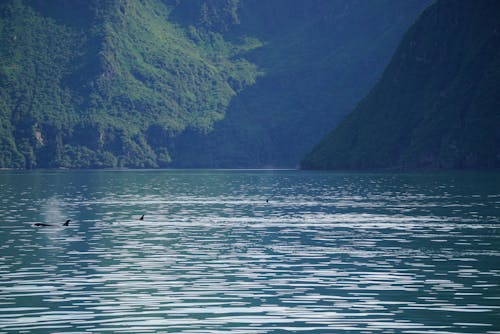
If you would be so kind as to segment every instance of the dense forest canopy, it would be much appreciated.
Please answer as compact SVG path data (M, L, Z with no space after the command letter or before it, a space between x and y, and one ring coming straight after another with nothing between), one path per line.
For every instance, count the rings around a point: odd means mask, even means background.
M245 86L254 82L258 74L256 66L241 58L240 54L258 46L258 41L249 39L229 42L206 30L183 29L167 19L173 8L160 1L4 1L0 6L1 15L0 84L1 88L0 113L2 120L1 167L107 167L115 166L148 167L166 166L171 160L167 147L169 139L189 126L207 132L215 121L223 118L225 109L234 95Z

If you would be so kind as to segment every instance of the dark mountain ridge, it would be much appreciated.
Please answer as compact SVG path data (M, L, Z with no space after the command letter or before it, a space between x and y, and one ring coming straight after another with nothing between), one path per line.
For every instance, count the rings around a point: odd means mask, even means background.
M443 0L428 8L406 34L379 82L359 104L302 162L302 167L308 169L431 169L500 168L500 31L500 4L496 1L451 1Z

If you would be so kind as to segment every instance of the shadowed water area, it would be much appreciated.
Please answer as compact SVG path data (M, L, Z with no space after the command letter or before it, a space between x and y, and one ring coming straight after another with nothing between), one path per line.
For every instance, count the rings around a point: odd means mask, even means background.
M500 173L437 173L433 174L337 173L282 171L39 171L31 172L1 171L0 176L0 333L338 333L500 333ZM53 224L47 227L32 227L36 223ZM72 220L68 227L61 226L67 218Z

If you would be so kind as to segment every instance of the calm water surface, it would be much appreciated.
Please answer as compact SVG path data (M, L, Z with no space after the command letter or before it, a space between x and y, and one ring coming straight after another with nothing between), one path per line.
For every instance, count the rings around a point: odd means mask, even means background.
M47 171L29 172L1 171L0 176L0 333L402 333L500 333L500 173L386 174L355 174L283 171ZM51 227L35 228L35 223L55 224ZM73 220L68 228L60 225L68 218ZM144 221L137 220L144 213Z

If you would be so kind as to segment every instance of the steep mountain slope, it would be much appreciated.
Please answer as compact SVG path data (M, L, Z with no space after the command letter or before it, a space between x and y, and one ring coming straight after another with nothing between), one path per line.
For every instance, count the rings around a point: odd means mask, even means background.
M348 117L309 154L304 159L301 167L311 169L369 169L392 168L398 169L441 168L500 168L500 23L500 3L496 1L444 1L438 2L426 10L407 33L379 82Z
M171 150L174 159L173 166L182 167L296 167L303 156L361 99L377 80L404 32L430 1L407 1L295 0L275 0L271 1L241 1L239 23L228 33L243 32L256 36L264 45L247 55L247 59L258 66L265 74L258 78L256 84L248 87L232 99L225 118L214 125L214 131L208 134L190 129L176 139Z
M238 55L257 45L251 40L233 44L225 41L218 35L192 27L188 30L170 22L167 18L173 7L159 0L139 1L62 1L2 1L0 8L0 115L2 120L0 152L0 167L89 167L112 166L153 167L165 165L171 161L167 147L168 140L187 126L206 131L214 121L222 119L231 98L239 89L255 81L257 69Z
M430 0L386 0L374 2L346 0L280 0L264 1L242 0L72 0L5 0L0 3L0 167L34 168L41 167L158 167L173 166L196 167L235 167L292 166L373 84L387 61L401 34Z

